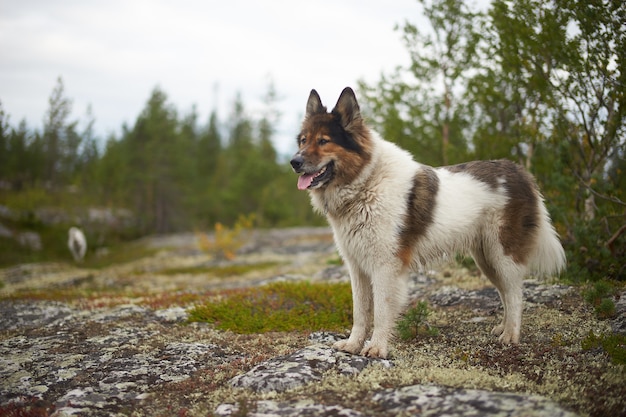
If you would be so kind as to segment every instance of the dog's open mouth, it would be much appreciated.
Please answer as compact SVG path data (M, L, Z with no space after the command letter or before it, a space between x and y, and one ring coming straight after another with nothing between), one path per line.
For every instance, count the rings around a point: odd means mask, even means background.
M298 183L297 185L299 190L312 189L330 180L333 174L333 163L331 162L318 171L313 173L305 173L301 175L298 179Z

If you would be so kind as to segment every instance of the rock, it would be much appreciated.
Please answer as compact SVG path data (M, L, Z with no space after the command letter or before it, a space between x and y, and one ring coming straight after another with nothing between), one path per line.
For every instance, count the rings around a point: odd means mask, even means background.
M41 238L39 234L34 232L20 232L16 237L18 243L22 246L33 251L39 251L43 249Z
M475 310L485 310L489 311L498 309L501 305L499 296L495 288L489 287L477 290L468 291L457 287L445 286L430 296L430 300L434 305L446 307L461 305L470 307Z
M157 317L167 322L182 322L187 320L188 314L184 308L180 307L174 307L162 310L158 310L153 314Z
M35 303L21 302L2 302L0 305L0 331L5 331L49 326L61 321L71 316L76 311L64 304L56 302Z
M389 389L376 393L372 399L387 411L432 417L444 416L449 417L479 416L488 417L511 417L515 416L534 417L575 417L577 414L564 410L555 403L540 396L532 395L525 395L468 389L455 389L432 385L415 385L394 389Z
M380 391L372 395L372 402L387 413L396 413L404 415L416 415L428 417L460 417L471 416L494 417L576 417L576 414L563 409L555 403L540 396L531 396L466 389L454 389L431 385L415 385L400 388ZM337 416L356 417L372 415L371 411L363 412L335 405L312 404L308 401L292 401L282 402L262 400L252 404L221 404L215 411L215 415L220 416L242 415L241 411L245 406L245 414L257 417L325 416Z
M248 372L232 379L229 384L234 387L247 388L257 392L283 392L316 381L321 381L324 373L330 370L346 375L354 375L360 373L366 366L376 363L386 367L391 367L392 363L388 360L367 358L338 351L325 345L318 344L307 347L292 354L275 358L256 366Z
M466 290L452 286L444 286L430 296L430 300L433 304L444 307L459 305L467 306L475 310L496 310L501 308L501 303L499 295L495 287L489 285L484 288L475 290ZM524 303L544 304L557 302L571 291L570 286L560 285L549 285L534 280L524 281Z
M308 401L299 401L279 402L268 400L262 400L250 405L250 408L243 411L241 405L229 404L221 404L215 411L216 416L250 415L256 417L295 417L332 416L361 417L366 415L357 411L339 406L335 405L330 406L319 404L313 404Z
M376 360L336 351L330 347L349 330L313 332L307 339L303 333L237 334L203 323L187 325L188 309L248 287L270 282L309 279L316 282L348 281L346 266L337 264L337 254L328 228L301 228L284 230L255 231L233 261L215 259L196 248L195 233L151 239L158 252L138 260L99 269L89 269L63 263L29 264L0 269L0 415L105 416L151 415L350 416L442 415L529 416L573 416L569 408L585 415L626 415L626 391L623 365L616 364L602 347L585 351L580 345L592 329L595 334L626 333L626 292L615 298L617 316L611 320L599 320L591 307L581 302L578 288L530 280L525 283L524 342L513 346L500 345L489 332L501 307L497 291L486 280L459 269L447 275L416 273L410 275L410 300L429 300L432 325L440 329L440 335L392 342L391 360ZM244 275L224 277L211 272L238 264L252 266ZM275 264L254 270L254 265Z
M624 291L617 297L617 301L615 303L615 317L611 321L611 327L613 332L621 334L626 335L626 291Z
M71 308L61 303L10 303L0 302L2 331L37 327L34 334L10 336L0 340L0 404L19 403L30 398L48 398L56 409L55 416L76 415L113 415L127 404L136 403L159 385L183 381L199 370L221 365L239 357L225 354L217 345L199 342L174 340L163 335L158 323L159 317L179 317L181 311L176 309L158 314L142 307L127 305L87 312Z

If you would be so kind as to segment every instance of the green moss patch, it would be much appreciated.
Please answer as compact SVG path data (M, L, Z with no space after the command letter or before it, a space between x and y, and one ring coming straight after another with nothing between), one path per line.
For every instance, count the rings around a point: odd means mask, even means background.
M273 331L312 331L319 330L340 331L349 327L352 319L351 292L349 283L326 284L315 284L307 282L280 282L261 287L237 290L216 301L197 306L189 312L189 321L214 323L219 330L229 330L239 333L261 333Z

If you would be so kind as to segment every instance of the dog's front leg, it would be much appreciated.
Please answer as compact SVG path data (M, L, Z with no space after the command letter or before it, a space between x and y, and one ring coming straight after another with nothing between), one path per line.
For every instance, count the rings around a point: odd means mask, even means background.
M353 303L353 326L350 335L348 339L336 342L333 347L339 350L348 352L354 354L358 354L362 349L368 334L371 325L373 308L372 288L370 278L359 268L354 263L346 262L350 273Z
M374 277L372 283L374 299L374 329L371 340L363 349L360 354L364 356L386 358L388 353L388 343L394 333L396 320L405 305L407 296L407 273L401 273L388 271L384 271Z

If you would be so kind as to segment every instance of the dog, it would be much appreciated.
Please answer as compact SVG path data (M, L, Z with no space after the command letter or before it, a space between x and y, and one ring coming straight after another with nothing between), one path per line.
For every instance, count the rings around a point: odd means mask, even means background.
M76 263L77 262L82 262L86 253L87 247L87 242L84 234L81 229L75 227L71 227L68 232L69 237L68 242L68 246L71 253Z
M533 177L517 164L507 160L477 161L435 168L416 162L409 153L370 130L363 119L353 90L348 87L343 90L332 112L327 112L316 90L311 90L301 131L297 137L298 149L290 162L298 176L297 189L308 191L314 209L325 215L332 229L336 246L349 271L353 298L353 325L349 338L335 343L334 348L354 354L386 358L396 321L406 304L408 276L411 269L420 268L460 252L471 254L477 265L498 290L504 309L503 321L491 331L503 344L519 343L522 311L523 278L530 273L545 275L558 273L565 267L565 254Z

